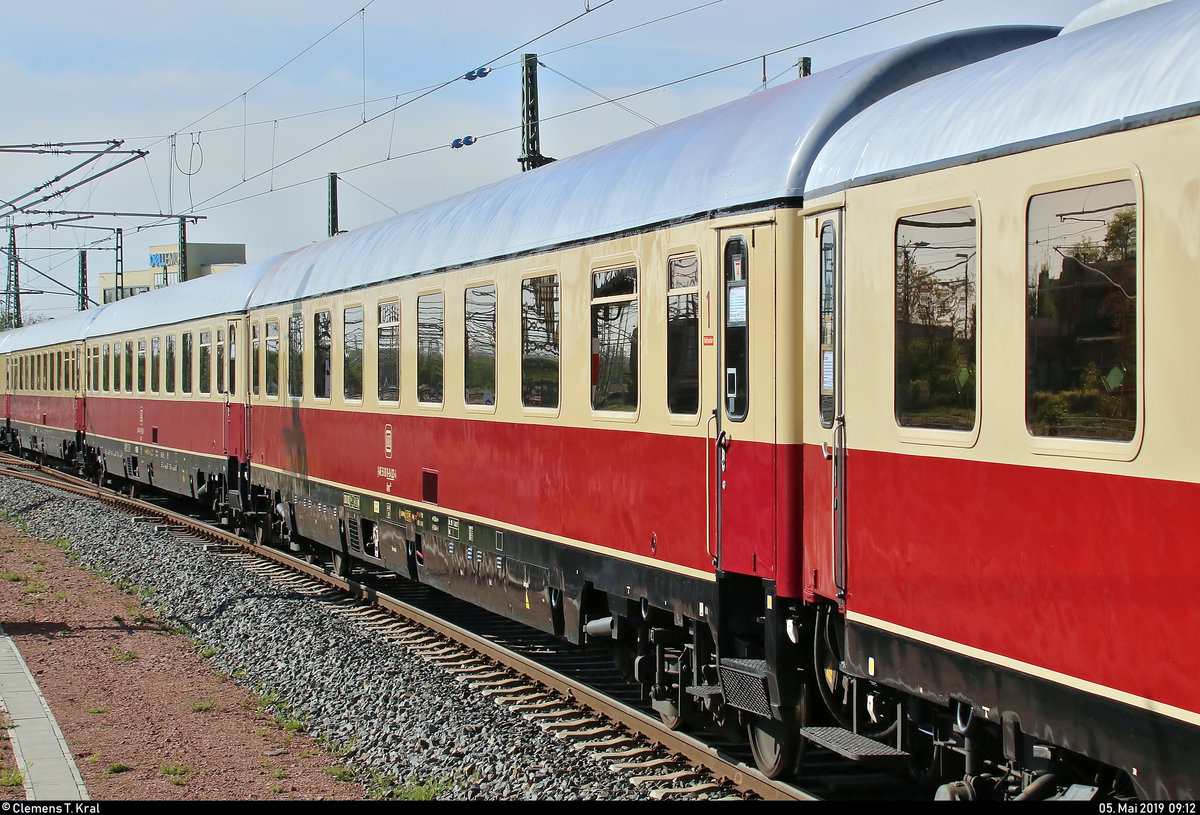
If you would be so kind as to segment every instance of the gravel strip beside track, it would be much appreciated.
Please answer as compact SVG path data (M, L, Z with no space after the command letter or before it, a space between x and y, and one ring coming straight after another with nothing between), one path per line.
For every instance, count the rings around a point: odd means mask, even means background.
M535 724L497 707L398 645L382 642L344 618L329 614L320 601L286 589L169 534L137 526L93 502L59 496L45 489L0 479L0 510L19 517L42 539L69 539L82 565L109 576L107 581L141 587L146 604L167 620L187 627L189 636L217 650L210 662L248 687L275 693L292 706L275 711L288 719L305 722L309 733L332 744L359 779L398 786L441 780L451 785L437 796L444 799L539 800L642 800L647 794L589 758L547 735Z

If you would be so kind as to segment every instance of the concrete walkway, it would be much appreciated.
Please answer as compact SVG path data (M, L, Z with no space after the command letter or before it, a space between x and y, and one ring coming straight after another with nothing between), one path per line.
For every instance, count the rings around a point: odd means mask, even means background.
M0 628L0 705L6 710L13 725L8 731L17 765L22 774L27 800L68 801L88 800L87 792L70 750L45 699L10 637Z

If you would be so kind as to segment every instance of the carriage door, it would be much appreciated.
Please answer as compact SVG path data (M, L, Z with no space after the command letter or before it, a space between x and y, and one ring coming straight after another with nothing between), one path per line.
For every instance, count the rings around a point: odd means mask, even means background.
M771 314L756 312L751 303L762 301L762 293L771 291L774 277L774 236L772 224L759 224L719 231L720 265L716 276L717 300L716 355L719 406L715 409L714 454L716 561L721 570L773 579L775 572L773 478L770 445L762 444L761 436L773 437L771 382L753 383L751 362L759 367L770 356L770 347L752 347L751 330L770 343Z
M804 512L806 589L844 604L846 597L846 423L843 398L844 334L842 210L834 210L806 219L804 252L810 280L815 276L815 287L807 289L806 318L816 320L815 330L805 332L804 367L814 375L805 377L806 398L805 437Z

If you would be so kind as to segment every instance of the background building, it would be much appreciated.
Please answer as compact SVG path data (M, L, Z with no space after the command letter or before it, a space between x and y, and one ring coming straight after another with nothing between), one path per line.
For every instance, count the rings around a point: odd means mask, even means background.
M242 265L246 262L245 244L190 243L186 244L186 275L180 276L180 255L178 243L149 247L149 268L124 271L121 298L128 297L144 292ZM100 284L102 292L102 303L108 303L117 299L116 272L100 273Z

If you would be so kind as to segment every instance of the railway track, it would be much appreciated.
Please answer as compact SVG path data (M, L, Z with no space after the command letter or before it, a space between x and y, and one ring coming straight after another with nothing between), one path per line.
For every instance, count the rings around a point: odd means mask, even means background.
M398 643L480 695L535 723L572 749L588 751L655 800L694 796L775 800L813 800L820 797L804 788L767 779L753 768L746 749L718 732L694 735L669 730L650 709L639 706L636 688L624 682L603 653L578 649L416 583L359 569L342 579L323 566L272 548L260 546L198 518L8 455L0 455L0 474L97 499L131 515L134 521L167 531L274 580L288 590L321 601L330 612L345 617L379 637Z

